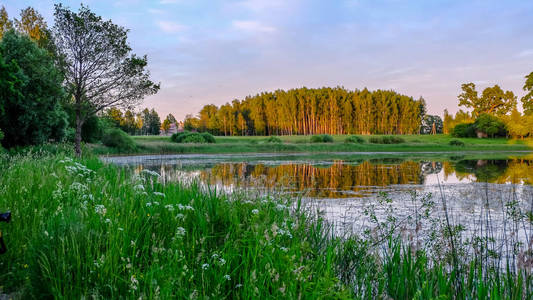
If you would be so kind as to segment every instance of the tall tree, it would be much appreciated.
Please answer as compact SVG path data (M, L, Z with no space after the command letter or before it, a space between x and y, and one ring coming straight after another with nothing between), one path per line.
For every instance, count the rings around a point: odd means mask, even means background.
M43 41L49 39L49 34L46 23L43 18L35 9L31 7L27 7L26 9L21 10L20 16L20 20L15 19L15 26L17 30L22 33L27 34L30 38L36 42L41 45Z
M459 100L459 106L464 106L473 109L473 115L476 117L482 114L504 115L511 111L516 105L516 96L510 91L504 91L497 85L491 87L487 87L482 93L481 97L479 97L474 83L468 83L461 86L463 92L458 96Z
M6 10L4 6L3 5L0 9L0 39L3 37L4 33L13 28L13 24L11 20L10 20Z
M67 91L72 97L71 105L75 108L76 120L75 149L77 155L81 157L81 128L87 117L106 108L115 106L122 107L131 107L138 103L147 95L155 94L159 89L159 85L152 82L149 73L146 69L147 63L146 56L140 57L136 56L127 42L127 30L122 27L112 23L111 20L104 21L87 7L82 5L77 13L57 3L55 11L54 39L64 64L64 72L66 76L65 85Z
M526 81L523 87L524 91L528 92L527 93L526 95L521 98L522 106L524 110L524 114L529 115L533 115L533 72L530 73L530 74L525 77Z
M2 143L8 147L44 143L50 139L61 140L64 136L67 123L67 115L60 105L60 100L66 96L61 84L63 79L61 72L56 68L52 59L45 50L41 49L27 37L10 30L4 36L0 44L0 127L5 132L5 137Z

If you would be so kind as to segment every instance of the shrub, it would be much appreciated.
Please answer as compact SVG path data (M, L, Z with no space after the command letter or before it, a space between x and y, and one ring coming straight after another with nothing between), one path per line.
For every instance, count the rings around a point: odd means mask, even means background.
M171 141L178 143L216 143L214 136L207 132L201 133L186 131L184 131L180 133L176 133L171 136Z
M453 146L457 146L464 147L465 145L463 141L455 139L453 139L449 141L449 145Z
M265 140L268 143L282 143L282 141L279 137L275 136L270 136L269 138Z
M327 134L321 134L319 135L313 135L310 140L313 143L333 143L333 137Z
M494 116L487 114L483 114L478 117L474 123L475 129L486 134L490 137L506 137L507 133L504 122L498 118Z
M181 143L184 138L192 132L186 130L185 131L177 133L174 133L171 137L171 141L178 143Z
M216 143L215 137L211 134L207 132L203 132L205 133L201 133L201 136L204 138L205 142L210 143Z
M456 125L453 129L451 135L454 137L466 138L471 137L476 137L476 129L474 123L463 123Z
M403 138L395 136L375 136L370 138L370 143L379 144L396 144L405 143L405 141Z
M345 143L354 143L361 144L365 143L365 140L361 137L357 136L353 135L355 136L351 136L347 138L346 137Z
M180 142L183 143L206 143L206 141L204 137L201 134L197 133L193 133L188 135Z
M115 148L121 151L132 151L136 150L136 145L132 138L126 133L118 128L113 128L115 129L110 129L105 132L102 137L102 142L105 146Z

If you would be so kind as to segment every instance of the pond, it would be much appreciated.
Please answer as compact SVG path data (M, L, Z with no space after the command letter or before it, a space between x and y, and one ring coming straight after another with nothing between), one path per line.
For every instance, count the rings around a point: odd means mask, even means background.
M337 234L360 232L370 229L395 227L412 240L415 235L427 240L436 227L442 226L444 220L453 226L461 225L463 236L470 240L480 236L492 242L494 250L508 247L530 251L533 244L532 224L533 216L533 155L529 153L470 153L466 155L454 153L321 153L296 153L292 154L157 155L116 157L103 157L104 161L131 168L138 173L145 169L159 173L163 182L188 182L195 181L221 192L243 191L283 198L296 198L321 215L334 227ZM431 210L430 214L423 215L426 210Z

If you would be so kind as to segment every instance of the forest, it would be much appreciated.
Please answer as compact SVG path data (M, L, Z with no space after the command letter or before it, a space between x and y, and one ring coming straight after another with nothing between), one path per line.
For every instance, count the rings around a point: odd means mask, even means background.
M254 96L249 96L242 100L234 100L219 107L215 105L205 105L199 113L198 118L188 114L184 122L185 129L191 130L206 131L216 135L298 135L321 134L413 134L419 132L421 121L425 113L426 107L424 99L415 100L411 97L403 95L391 90L381 90L371 91L367 89L350 91L342 87L326 87L314 89L304 87L286 91L282 90L261 93Z

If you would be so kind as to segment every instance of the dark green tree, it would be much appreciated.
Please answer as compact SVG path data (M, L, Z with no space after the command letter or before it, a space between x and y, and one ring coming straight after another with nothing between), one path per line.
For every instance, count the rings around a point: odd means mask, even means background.
M533 115L533 72L530 73L530 74L525 77L526 81L523 87L524 91L528 92L527 93L524 97L521 98L522 106L524 110L524 114L527 115Z
M65 93L61 85L63 80L61 72L56 68L52 59L46 51L40 48L26 36L21 35L12 30L4 35L0 44L1 65L0 70L0 128L6 133L2 144L8 147L43 143L51 139L60 141L65 135L65 130L67 123L67 115L60 105L60 101L65 98Z
M65 85L67 91L72 100L69 104L73 106L76 116L75 150L77 155L81 157L81 127L88 117L109 107L131 107L138 103L146 96L156 93L159 89L159 85L152 82L149 73L146 69L148 58L136 56L127 42L127 30L113 23L109 20L105 21L91 11L87 7L82 5L78 12L74 12L59 4L55 6L55 23L53 32L54 40L61 58L61 63L66 78Z

